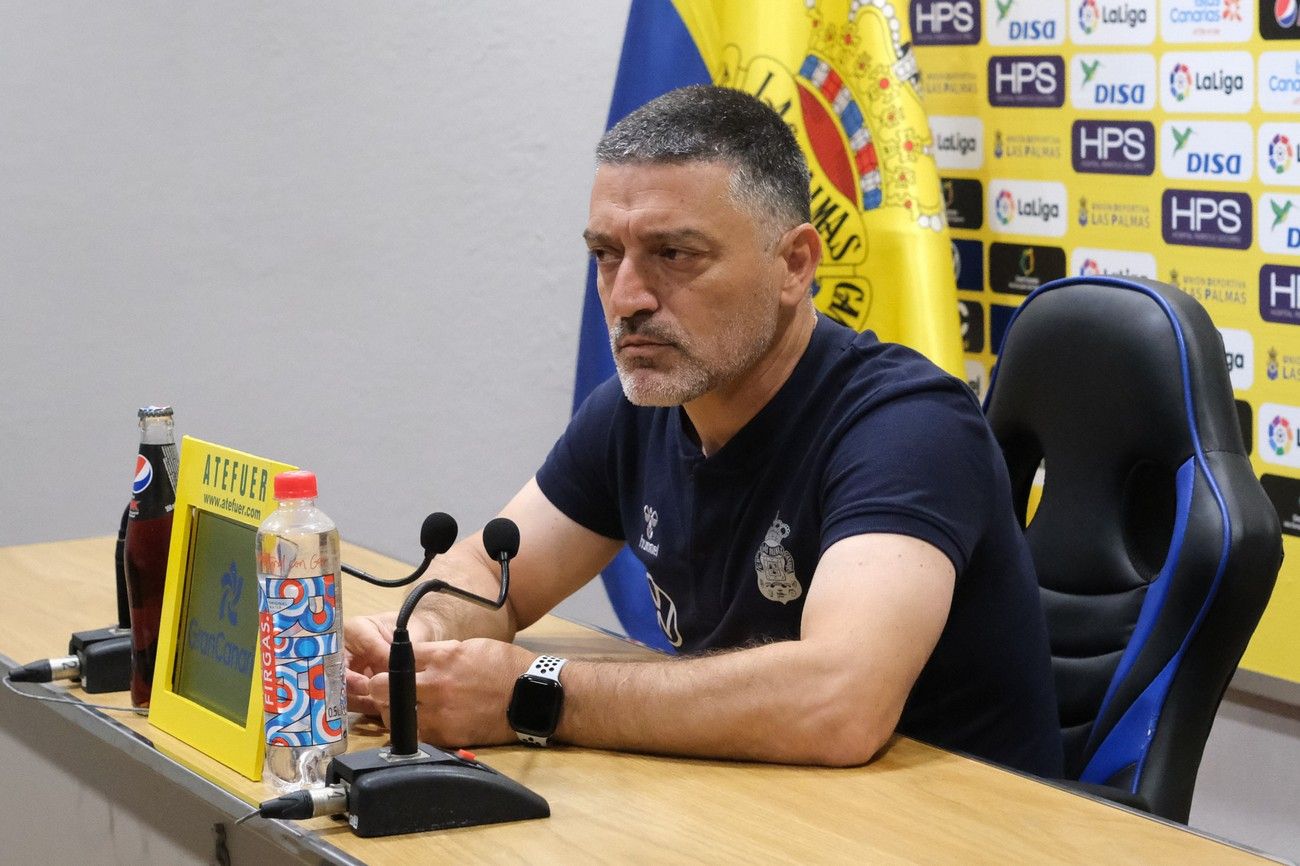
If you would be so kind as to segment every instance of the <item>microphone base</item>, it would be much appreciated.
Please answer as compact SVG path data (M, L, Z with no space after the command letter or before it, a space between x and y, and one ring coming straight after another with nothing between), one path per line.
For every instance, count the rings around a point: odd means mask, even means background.
M80 685L85 692L95 694L129 690L131 679L131 630L114 627L98 629L76 632L71 635L68 651L70 655L77 655L81 662Z
M549 803L534 792L481 763L422 743L416 756L392 756L387 748L373 749L336 756L329 766L326 784L345 783L348 787L347 821L359 837L378 837L451 828L550 817Z

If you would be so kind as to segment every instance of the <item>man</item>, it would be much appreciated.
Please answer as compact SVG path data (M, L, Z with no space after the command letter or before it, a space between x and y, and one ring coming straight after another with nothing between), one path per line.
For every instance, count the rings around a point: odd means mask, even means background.
M446 746L554 740L592 747L807 764L856 765L867 761L898 731L1034 773L1060 775L1061 751L1043 617L1001 455L969 390L916 354L817 317L809 293L822 248L809 218L808 170L793 135L776 113L740 91L695 86L669 93L628 116L601 139L587 230L618 375L592 393L538 472L501 512L522 530L507 606L497 613L440 596L412 617L422 737ZM537 659L510 639L596 574L626 542L646 565L667 637L687 656L639 663L538 661L531 678L562 683L563 699L549 704L540 691L514 685ZM351 708L381 716L387 713L387 656L394 618L389 615L348 621ZM440 559L441 576L490 597L499 591L495 567L472 537Z

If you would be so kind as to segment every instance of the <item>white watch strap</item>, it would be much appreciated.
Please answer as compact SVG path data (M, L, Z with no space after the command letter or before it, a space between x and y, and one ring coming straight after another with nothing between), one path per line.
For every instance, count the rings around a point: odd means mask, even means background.
M526 673L559 682L559 673L563 666L567 663L567 659L549 655L540 655L532 664Z
M564 658L548 655L542 655L535 659L525 675L532 675L560 683L559 676L561 670L568 661ZM542 746L549 746L549 738L536 736L516 731L516 735L521 742Z

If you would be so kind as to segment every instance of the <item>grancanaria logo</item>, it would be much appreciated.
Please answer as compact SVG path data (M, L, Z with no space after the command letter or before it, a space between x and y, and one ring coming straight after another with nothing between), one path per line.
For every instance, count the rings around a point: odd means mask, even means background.
M934 156L937 146L926 122L919 91L920 77L907 29L907 4L888 0L805 0L803 12L807 36L798 55L774 56L772 45L747 36L721 46L716 83L747 91L767 103L787 121L809 159L812 220L821 237L825 254L817 275L815 305L829 317L859 330L869 327L891 331L895 323L876 317L897 315L887 295L873 293L872 276L898 270L925 271L925 280L949 271L945 213ZM903 233L914 236L909 244L870 245L870 237ZM925 267L920 267L906 247L921 251Z

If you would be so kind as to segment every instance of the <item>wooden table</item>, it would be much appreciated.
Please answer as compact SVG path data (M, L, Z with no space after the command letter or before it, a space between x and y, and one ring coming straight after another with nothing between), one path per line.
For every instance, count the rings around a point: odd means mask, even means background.
M270 822L284 844L329 860L375 863L751 862L792 861L1015 863L1259 863L1257 855L1173 825L900 737L868 766L849 769L804 768L643 756L564 747L542 750L516 746L477 749L479 759L541 794L552 805L550 819L381 839L358 839L341 823L325 818L300 823ZM0 584L8 601L0 655L19 662L64 653L69 631L101 627L114 618L110 537L0 548ZM232 818L271 793L151 726L145 718L43 704L53 712L80 714L83 723L134 735L140 756L175 783L208 781L233 796L226 810ZM549 616L519 637L520 644L569 657L639 656L650 651ZM348 615L392 609L400 603L401 591L376 588L347 578L342 599ZM405 573L405 567L389 559L345 543L344 559L383 577ZM384 732L358 718L348 741L354 750L382 744ZM128 704L124 694L85 696L101 703ZM82 696L79 690L53 685L51 690Z

